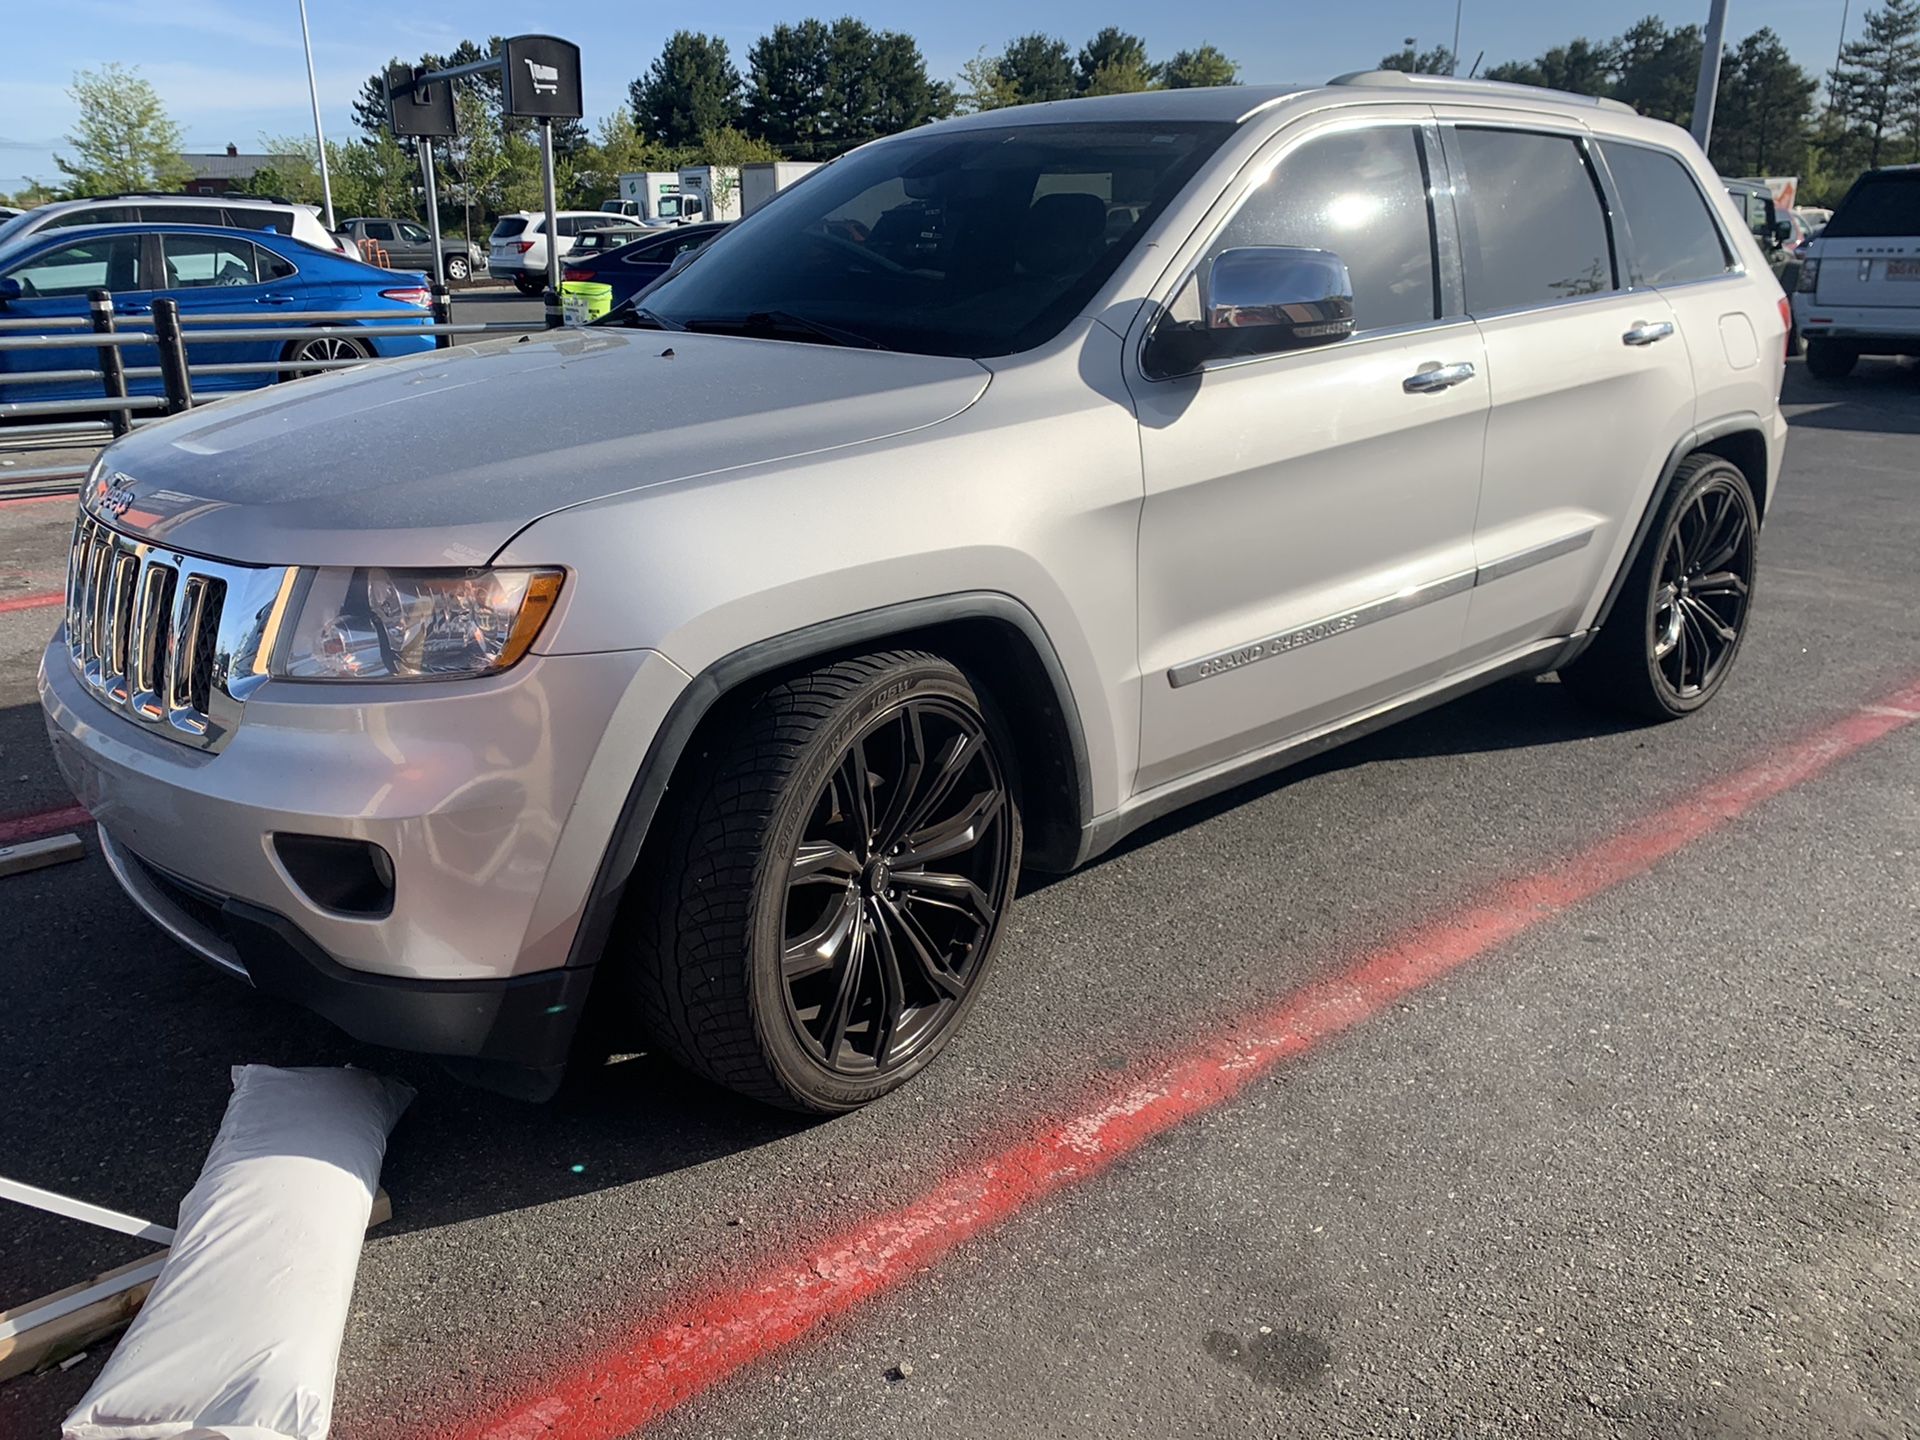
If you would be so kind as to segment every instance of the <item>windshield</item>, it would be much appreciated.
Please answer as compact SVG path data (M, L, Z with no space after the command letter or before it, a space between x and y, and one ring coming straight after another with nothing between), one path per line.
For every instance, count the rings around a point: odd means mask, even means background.
M29 210L0 222L0 248L4 248L10 242L27 230L36 216L34 211Z
M1843 201L1825 228L1822 238L1831 239L1856 237L1875 238L1920 236L1920 171L1897 173L1870 174L1861 178Z
M1015 353L1049 340L1087 303L1137 238L1233 128L1223 124L1088 123L953 129L936 126L847 155L784 194L689 266L646 292L645 308L669 326L698 330L743 330L816 340L830 328L894 351L978 357ZM768 315L785 317L776 328L754 323Z

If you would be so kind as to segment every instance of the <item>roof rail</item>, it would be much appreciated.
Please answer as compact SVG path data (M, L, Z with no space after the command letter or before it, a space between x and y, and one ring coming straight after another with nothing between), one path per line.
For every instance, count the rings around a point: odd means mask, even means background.
M1593 96L1506 81L1467 79L1449 76L1376 69L1342 74L1330 80L1329 85L1363 87L1388 87L1445 90L1466 94L1549 97L1557 101L1587 104L1614 111L1636 114L1632 106L1611 97Z
M287 205L296 203L282 196L257 194L246 192L227 192L220 194L204 194L186 191L163 192L159 191L139 191L81 196L71 196L61 203L93 203L113 201L173 199L189 199L216 203L231 200Z

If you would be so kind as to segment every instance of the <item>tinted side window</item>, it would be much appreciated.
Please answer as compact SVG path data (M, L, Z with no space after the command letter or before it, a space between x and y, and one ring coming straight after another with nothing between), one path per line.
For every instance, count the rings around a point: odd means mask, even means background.
M1287 156L1251 194L1211 247L1210 254L1241 246L1286 246L1334 250L1346 264L1354 287L1355 329L1366 331L1431 321L1437 313L1432 231L1425 174L1416 132L1409 127L1384 126L1325 136L1309 141Z
M259 276L262 281L280 280L294 276L297 272L297 268L291 261L264 249L254 247Z
M1684 164L1675 156L1639 146L1603 141L1599 146L1615 182L1631 239L1632 278L1636 284L1661 285L1709 278L1728 273L1735 267L1698 187Z
M1896 238L1920 235L1920 171L1871 172L1858 181L1836 211L1824 233L1828 238Z
M256 207L227 207L228 223L237 228L271 230L277 233L290 235L292 231L292 218L284 212Z
M217 225L223 223L219 206L172 205L145 203L139 207L141 220L148 223Z
M362 223L362 230L366 238L382 241L391 241L396 237L393 224L386 221L369 220Z
M139 218L134 208L129 205L112 206L93 206L63 214L48 222L44 228L53 228L110 223L132 222Z
M1454 131L1450 145L1461 173L1455 176L1456 203L1461 219L1467 309L1477 314L1538 305L1615 289L1607 223L1591 170L1576 141L1563 136L1464 127Z
M167 276L167 288L232 287L256 284L253 246L246 241L215 236L194 236L169 234L162 237Z
M97 287L116 292L129 292L151 288L141 277L142 236L124 236L84 239L69 245L58 246L5 272L20 282L25 298L82 295Z

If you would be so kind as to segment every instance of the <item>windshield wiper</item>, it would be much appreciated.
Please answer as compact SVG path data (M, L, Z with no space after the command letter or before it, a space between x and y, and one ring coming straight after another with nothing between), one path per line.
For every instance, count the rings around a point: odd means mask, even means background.
M607 324L616 323L633 328L644 328L671 331L684 331L687 327L679 321L669 319L646 307L633 306L629 301L598 320L594 324Z
M754 311L738 318L709 317L690 321L686 328L719 333L733 333L770 338L782 334L801 334L846 347L878 350L887 348L872 337L784 310Z

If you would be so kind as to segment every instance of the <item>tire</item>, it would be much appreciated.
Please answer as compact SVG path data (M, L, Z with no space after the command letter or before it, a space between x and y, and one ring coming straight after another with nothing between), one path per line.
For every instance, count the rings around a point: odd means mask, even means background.
M663 845L649 847L607 958L616 1001L631 1006L659 1046L689 1069L744 1096L787 1109L824 1114L851 1111L901 1086L931 1063L969 1013L989 972L1020 866L1021 828L1012 753L996 714L959 670L937 655L897 650L845 659L771 685L733 713L672 789Z
M445 258L444 269L448 282L465 282L471 278L471 267L468 257L455 255Z
M1804 344L1806 369L1817 379L1835 381L1843 379L1852 373L1859 358L1859 351L1846 343L1825 339L1806 338Z
M513 281L515 287L522 295L533 296L541 294L545 287L545 272L537 275L522 272L515 275Z
M290 343L283 354L283 362L331 360L364 360L372 357L373 352L369 343L335 332ZM282 373L281 380L295 379L305 375L323 374L329 372L296 370Z
M1729 461L1710 454L1694 454L1681 463L1644 545L1634 558L1616 602L1593 643L1563 674L1563 679L1597 706L1638 719L1661 721L1679 718L1705 706L1725 683L1746 632L1756 572L1758 521L1751 490L1743 472Z

